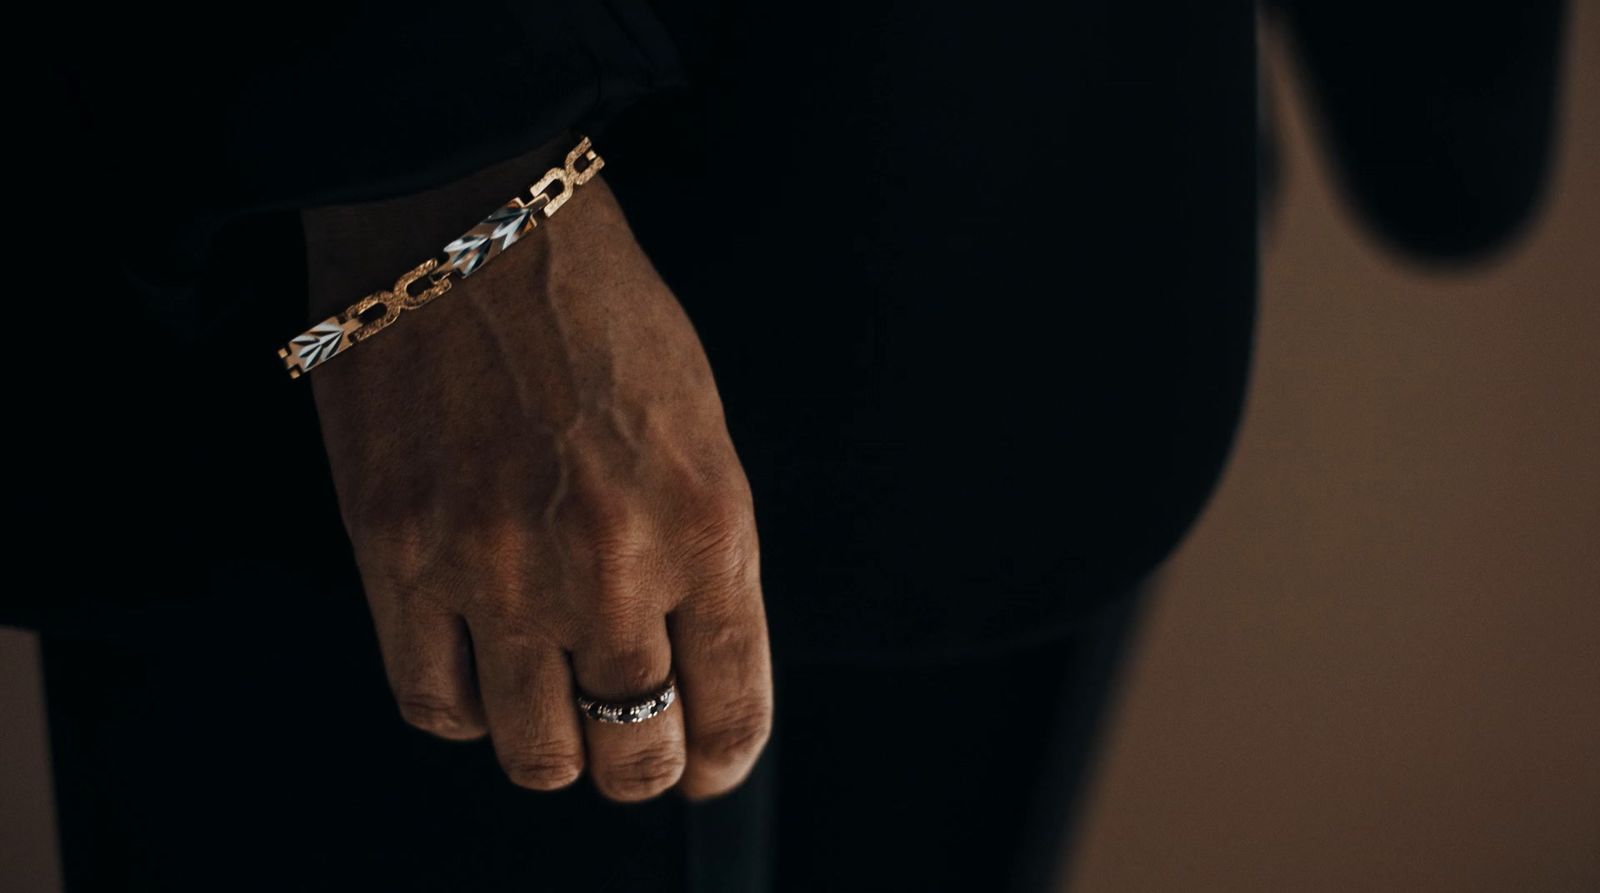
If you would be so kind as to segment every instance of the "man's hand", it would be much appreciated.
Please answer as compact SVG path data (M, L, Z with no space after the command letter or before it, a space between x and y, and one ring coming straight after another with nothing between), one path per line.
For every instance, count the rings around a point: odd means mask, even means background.
M540 791L564 787L588 769L602 794L625 802L656 796L676 784L691 799L724 793L744 778L769 736L774 699L751 492L729 437L711 370L690 322L635 241L607 184L596 176L555 215L450 291L310 374L344 522L351 538L394 693L406 721L448 739L489 737L512 781ZM536 178L543 168L491 175L470 209L441 224L428 200L304 211L313 306L336 309L388 283ZM680 700L661 715L634 725L601 724L576 712L575 691L606 700L627 700L659 689L675 668ZM394 229L419 221L427 236Z

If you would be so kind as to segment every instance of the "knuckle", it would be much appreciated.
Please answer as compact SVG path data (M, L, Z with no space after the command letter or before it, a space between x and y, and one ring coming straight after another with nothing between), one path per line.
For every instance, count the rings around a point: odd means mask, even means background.
M591 540L587 546L597 597L615 608L625 608L635 595L638 582L645 569L646 546L643 540L610 536Z
M607 545L616 551L627 552L636 541L644 521L639 508L628 494L605 489L590 488L587 492L573 497L566 503L563 520L579 535L597 545Z
M587 586L587 598L583 600L591 638L599 649L608 653L623 652L618 657L628 657L626 653L638 650L637 637L659 611L657 604L659 593L653 593L649 584L650 576L641 565L628 568L600 569Z
M542 748L535 747L514 751L501 759L502 767L510 780L520 787L544 791L554 790L570 785L581 775L584 765L582 752L574 748L553 746Z
M537 533L528 519L520 517L506 517L500 514L489 517L475 519L461 524L457 528L463 540L472 544L479 558L500 568L511 569L518 567L527 557Z
M635 609L641 581L649 572L649 560L652 546L643 518L635 515L632 520L606 522L604 526L598 525L581 528L581 540L574 545L587 563L587 575L592 585L598 614L603 620L622 621Z
M424 534L421 524L396 522L368 527L352 532L351 540L362 560L364 572L376 571L382 581L403 592L417 585L436 561L439 549L439 539Z
M717 574L734 575L752 568L758 558L755 528L747 503L739 497L724 494L712 497L704 497L688 512L681 545L690 561Z
M614 800L629 802L647 799L665 791L678 781L685 769L685 756L681 749L665 744L648 747L609 762L603 768L597 767L595 771L596 785L604 796Z
M771 735L771 712L764 702L736 706L727 713L707 720L703 728L691 734L688 747L697 764L711 770L722 770L738 768L753 761L765 746Z
M639 619L644 606L643 591L646 577L641 566L629 565L601 556L595 556L597 566L591 584L593 610L597 625L607 629L626 629Z
M747 487L734 488L720 485L712 488L702 488L692 493L687 500L684 510L688 528L711 531L742 531L753 524L753 507Z
M448 699L420 693L408 693L397 696L397 702L403 721L417 728L447 738L465 738L476 737L482 732L476 720L463 705Z
M457 608L482 587L487 573L500 570L500 562L482 560L477 553L473 533L443 532L417 524L409 525L387 525L352 534L363 581L368 592L399 604L441 605Z
M397 542L416 540L423 534L431 507L424 493L407 489L392 489L383 487L375 481L362 479L353 482L349 492L339 500L341 517L350 532Z

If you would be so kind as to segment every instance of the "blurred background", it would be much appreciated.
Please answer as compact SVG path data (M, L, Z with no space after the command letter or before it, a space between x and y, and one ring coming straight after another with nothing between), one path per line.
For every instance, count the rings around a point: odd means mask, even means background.
M1281 189L1264 226L1263 286L1249 405L1229 469L1206 513L1168 564L1125 673L1077 839L1065 846L1060 888L1082 893L1149 891L1600 891L1600 2L1577 0L1570 13L1558 115L1561 138L1546 199L1531 228L1492 258L1454 271L1420 266L1393 252L1358 225L1331 180L1293 58L1271 27L1264 34L1265 94L1277 132ZM35 641L23 631L0 629L0 889L13 893L59 891Z

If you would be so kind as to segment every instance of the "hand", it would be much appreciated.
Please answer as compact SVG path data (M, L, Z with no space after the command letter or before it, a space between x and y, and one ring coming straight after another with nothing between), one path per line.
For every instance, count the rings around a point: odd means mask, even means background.
M309 374L344 522L351 539L393 691L405 721L448 739L487 735L512 782L541 791L567 786L586 768L608 798L634 802L674 787L693 800L724 793L744 778L769 736L774 699L751 492L729 437L711 370L691 323L639 247L603 178L596 176L550 219L450 291ZM491 199L425 235L397 226L442 217L439 196L304 212L313 305L336 308L387 284L538 176L543 165L500 176ZM620 701L657 690L675 667L680 700L658 717L633 725L602 724L577 713L574 692ZM461 186L452 195L493 193Z

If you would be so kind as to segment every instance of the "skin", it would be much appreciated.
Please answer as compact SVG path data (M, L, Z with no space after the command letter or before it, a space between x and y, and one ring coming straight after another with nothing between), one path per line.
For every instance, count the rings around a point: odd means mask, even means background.
M352 543L395 699L406 722L446 739L489 738L511 782L538 791L565 787L587 772L602 795L617 801L641 801L675 788L691 800L720 795L743 781L770 735L774 702L751 491L727 431L712 372L692 324L638 245L602 174L581 188L560 211L466 280L309 375L344 523ZM533 153L427 194L304 211L311 309L318 318L384 286L536 179L575 142L565 135ZM638 725L601 724L576 711L574 692L623 701L658 689L675 667L681 699L664 713Z

